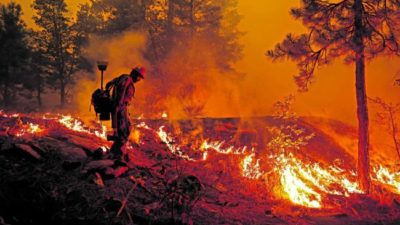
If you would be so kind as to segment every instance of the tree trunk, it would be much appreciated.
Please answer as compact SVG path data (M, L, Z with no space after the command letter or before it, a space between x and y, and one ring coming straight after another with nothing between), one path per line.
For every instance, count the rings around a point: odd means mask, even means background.
M40 108L42 107L41 92L41 81L39 76L37 83L38 81L37 89L36 87L37 95L37 99L38 107Z
M10 96L9 95L9 68L7 65L5 72L4 88L3 93L3 99L5 109L7 106L8 108Z
M60 98L61 108L64 108L65 104L65 84L64 79L62 76L60 79Z
M169 0L168 3L167 26L167 33L168 31L170 35L173 32L174 28L173 20L174 18L175 10L174 6L175 2L174 0Z
M358 164L357 168L359 183L361 190L368 194L369 194L370 190L370 170L369 147L369 134L368 129L369 125L366 93L365 76L365 57L364 50L365 48L363 38L364 40L364 25L362 20L363 16L363 9L362 0L355 0L354 5L355 18L354 22L355 28L354 42L355 46L356 66L356 90L357 106L358 128Z
M400 154L399 145L396 137L397 135L397 127L396 127L394 115L393 108L394 107L390 106L389 111L390 120L391 126L392 139L394 143L396 151L398 155L398 156L400 160Z

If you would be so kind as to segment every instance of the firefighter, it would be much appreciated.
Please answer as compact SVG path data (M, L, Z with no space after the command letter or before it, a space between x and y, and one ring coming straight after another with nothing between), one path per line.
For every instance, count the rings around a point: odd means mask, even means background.
M128 106L133 98L135 93L135 88L134 84L144 79L145 71L144 67L135 67L129 74L123 74L116 78L106 84L106 91L110 91L112 89L111 97L112 101L111 114L112 120L113 136L107 138L114 141L110 151L114 159L122 161L125 161L126 152L125 148L131 131L131 122L129 117Z

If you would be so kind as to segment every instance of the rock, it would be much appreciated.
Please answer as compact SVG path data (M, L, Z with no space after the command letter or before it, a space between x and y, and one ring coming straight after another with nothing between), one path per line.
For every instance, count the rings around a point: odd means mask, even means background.
M0 153L6 151L10 150L10 149L14 148L14 144L12 142L9 138L3 137L2 139L1 137L0 143L1 141L0 145L1 143L0 147L1 145L0 149Z
M62 165L62 167L63 169L68 171L73 170L79 168L82 164L81 162L69 161L64 161Z
M61 156L65 159L69 161L83 161L87 159L87 155L85 151L81 148L75 147L69 147L63 149L59 152Z
M15 150L20 150L18 151L22 152L26 155L32 158L37 160L41 160L43 158L34 150L33 150L31 146L23 144L16 144L15 146Z
M42 149L47 152L51 152L54 151L60 155L64 160L74 162L87 160L87 155L85 151L81 148L75 145L49 137L42 137L36 144L38 148Z
M90 155L93 159L98 160L102 159L104 157L106 152L109 152L109 149L105 147L101 147L92 152L92 154Z
M97 161L92 161L86 164L85 169L83 170L87 171L95 169L102 169L113 166L114 165L114 161L112 160L95 160Z

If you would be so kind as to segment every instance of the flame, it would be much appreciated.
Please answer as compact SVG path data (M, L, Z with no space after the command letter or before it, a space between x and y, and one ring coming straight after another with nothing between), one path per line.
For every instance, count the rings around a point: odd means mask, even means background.
M231 146L225 141L212 141L206 140L202 142L200 149L187 149L173 137L165 131L165 127L161 126L158 130L153 130L142 120L136 127L155 132L171 153L183 159L191 161L207 161L210 151L225 155L235 155L241 159L237 166L241 169L241 176L247 179L254 180L259 180L272 174L273 178L277 180L282 191L279 195L287 199L294 204L312 208L316 208L329 207L331 204L328 200L330 196L340 196L347 197L355 193L362 193L357 183L357 174L353 171L346 170L337 166L331 166L313 162L285 150L278 154L268 156L275 168L267 173L263 169L263 163L268 161L257 158L256 152L254 148ZM400 172L397 172L393 167L378 165L372 169L371 176L373 181L388 188L390 192L400 194ZM85 133L106 139L106 129L103 125L101 130L91 129L84 125L81 121L70 116L45 114L42 119L57 121L67 128L79 132ZM46 128L34 123L23 123L18 113L10 114L6 114L0 110L0 116L10 118L17 118L15 129L15 136L22 136L28 134L39 134L45 132ZM193 159L187 154L187 150L202 151L202 155L200 159ZM132 137L136 143L139 143L141 134L137 129L132 132ZM107 147L101 147L103 152L108 152ZM129 147L132 151L134 147Z
M172 153L175 155L177 155L182 158L191 161L196 161L183 152L181 150L179 146L174 144L174 139L167 134L164 130L164 126L161 126L158 131L157 133L159 137L167 146L171 153Z
M255 154L253 153L245 157L242 163L243 176L249 179L259 179L263 174L263 173L260 169L260 159L255 160Z
M246 146L239 148L235 148L234 146L230 146L225 148L223 148L223 145L226 143L223 141L218 141L210 142L204 141L201 146L201 150L206 151L204 150L209 150L211 149L221 154L229 154L242 155L246 153L248 151ZM252 149L252 153L254 150L255 149Z
M106 126L103 125L101 131L95 130L94 131L90 129L85 127L82 122L76 119L69 115L65 116L61 116L61 118L57 121L59 122L66 127L74 131L90 134L92 134L96 136L105 140L107 140L107 131Z
M43 132L45 130L42 128L37 124L29 123L25 124L21 124L20 126L21 126L20 128L15 135L19 137L20 137L26 134L38 134Z
M390 169L381 165L380 165L372 169L374 173L372 178L380 183L390 187L395 193L400 194L400 172L391 172Z
M103 153L106 153L110 150L105 146L101 146L100 148Z
M290 199L293 203L308 207L315 208L321 208L321 195L314 191L309 187L298 177L296 172L288 165L281 173L281 178L280 180L284 190Z
M147 130L151 130L151 128L144 122L142 122L137 125L135 126L138 128L142 128Z
M362 192L355 181L353 182L348 178L349 174L343 173L343 170L337 167L331 166L325 169L318 163L305 163L293 156L292 152L288 154L283 153L277 157L276 156L277 171L280 175L280 181L284 191L287 196L293 203L312 208L322 208L322 197L327 194L341 196L348 196L352 193L362 193ZM354 173L350 173L353 179L356 180Z
M163 112L161 116L161 118L166 119L168 118L168 114L165 112Z
M41 129L40 126L37 124L29 123L28 126L29 124L28 131L27 129L28 133L33 133L31 134L38 133L39 133L43 131L42 127Z
M0 110L0 114L2 117L9 118L16 118L20 117L20 114L18 113L8 114L6 113L2 110Z
M141 134L139 130L135 129L136 130L132 130L130 135L129 140L133 141L135 143L139 144L140 142Z

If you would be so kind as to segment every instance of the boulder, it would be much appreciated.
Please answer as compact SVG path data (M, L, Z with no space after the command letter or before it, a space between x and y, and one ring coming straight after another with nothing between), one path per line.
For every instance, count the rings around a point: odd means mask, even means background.
M39 153L36 152L31 146L24 144L16 144L15 146L15 150L18 151L22 152L25 155L33 159L37 160L41 160L42 158Z

